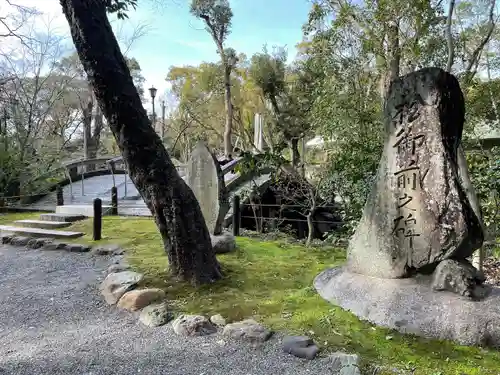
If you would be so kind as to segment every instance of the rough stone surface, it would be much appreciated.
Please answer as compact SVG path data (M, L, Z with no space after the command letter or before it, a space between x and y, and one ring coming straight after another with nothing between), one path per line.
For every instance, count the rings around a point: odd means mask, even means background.
M1 235L1 244L9 244L11 241L13 237L12 235Z
M66 250L66 246L68 246L64 243L58 242L50 242L45 244L44 244L42 248L44 250L54 251L57 250Z
M100 287L100 290L106 301L109 305L113 305L117 303L122 296L128 291L132 289L143 279L143 275L132 271L125 271L121 272L115 273L110 274L105 278Z
M457 160L457 148L461 139L464 117L464 99L457 79L439 68L426 68L402 77L391 84L386 105L386 139L375 182L356 231L348 246L348 268L354 272L384 278L398 278L406 276L424 268L433 267L445 259L465 259L482 245L483 235L478 219L474 213L459 180Z
M464 345L476 345L500 347L500 288L490 288L488 295L480 301L473 301L449 292L435 293L431 287L431 276L419 275L415 278L401 279L382 279L353 273L344 268L333 268L323 272L314 279L314 286L321 296L332 303L352 312L361 319L366 320L377 325L416 335L432 338L453 340Z
M153 288L149 289L135 289L127 292L122 296L118 302L117 307L130 311L135 311L140 310L154 302L158 302L165 298L165 293L162 289Z
M143 324L149 327L156 327L161 326L166 324L174 318L173 314L169 310L167 304L164 302L159 304L153 304L145 307L141 312L139 316L139 321Z
M449 291L473 299L477 299L484 298L486 290L483 284L485 280L484 274L476 269L472 264L465 260L460 262L455 260L448 259L439 263L435 270L433 275L432 288L437 291Z
M192 315L181 315L173 321L172 326L176 334L184 336L204 336L212 334L217 332L217 328L204 316Z
M224 218L229 208L228 194L225 184L223 175L218 161L203 142L198 142L191 154L190 158L187 164L187 170L186 181L192 190L195 196L198 201L210 234L219 235L222 231L222 226Z
M81 244L67 244L65 248L66 251L73 252L89 252L91 249L91 247L87 245Z
M37 249L41 248L47 244L52 243L53 241L53 239L41 238L33 238L35 239L31 239L28 243L27 246L32 249Z
M283 340L283 352L294 355L300 358L308 359L310 360L314 359L319 351L318 345L315 345L312 339L306 336L286 336Z
M27 237L19 236L15 236L11 238L10 244L16 246L27 246L31 238Z
M323 361L325 365L325 370L329 371L328 373L332 374L341 375L361 375L359 367L359 359L358 355L354 354L348 354L340 352L336 352L331 354L326 358Z
M272 332L268 330L263 326L251 318L240 322L237 322L226 325L223 330L223 335L227 336L232 338L241 339L253 342L265 342L272 336Z
M222 327L226 325L226 321L222 315L218 314L217 314L210 317L210 322L216 326L218 327Z
M216 254L220 254L227 253L235 251L236 247L236 240L234 236L230 233L226 231L219 235L211 235L211 240L213 248Z
M92 248L93 252L97 255L120 255L124 254L124 250L118 245L114 244L109 244L107 245L102 245L96 246Z

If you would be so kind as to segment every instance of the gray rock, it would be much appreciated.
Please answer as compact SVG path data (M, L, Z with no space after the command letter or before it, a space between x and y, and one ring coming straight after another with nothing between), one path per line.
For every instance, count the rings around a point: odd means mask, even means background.
M217 332L217 328L204 316L192 315L181 315L173 321L172 326L176 334L184 336L204 336L212 334Z
M473 211L460 182L457 161L457 148L460 142L464 120L464 100L457 78L438 68L426 68L401 77L393 82L389 90L385 114L386 121L386 141L374 185L365 206L362 217L348 248L348 268L354 272L377 277L398 278L407 276L412 272L447 259L465 259L482 245L483 233L478 219Z
M186 182L190 187L198 201L208 229L210 234L219 235L222 231L222 226L224 218L229 209L228 193L225 184L224 178L218 161L205 144L200 141L195 147L187 164Z
M108 275L101 284L100 290L106 301L109 305L113 305L117 303L120 298L128 291L133 289L143 279L143 275L135 272L129 271L122 271L124 272L113 273Z
M31 249L39 249L48 244L53 242L53 239L47 238L33 238L28 242L27 247Z
M4 244L9 244L11 241L13 237L12 235L1 235L1 243Z
M211 235L211 240L213 248L216 254L220 254L232 252L236 249L236 239L230 232L224 232L220 235Z
M432 286L433 290L440 291L449 291L473 299L477 299L484 298L484 288L481 284L485 282L485 277L483 273L479 271L471 264L466 260L459 262L455 260L448 259L439 263L435 270L433 275Z
M81 244L67 244L65 250L71 252L78 252L80 253L85 252L89 252L91 249L91 247L87 245Z
M272 336L272 332L268 330L263 326L258 323L252 319L248 319L240 322L231 323L226 325L223 330L223 335L226 336L237 339L241 339L253 342L265 342Z
M60 250L66 250L66 248L67 244L59 242L53 242L51 243L47 243L43 245L42 250L47 250L51 251Z
M286 336L283 340L283 351L286 353L291 354L300 358L308 359L310 360L314 359L319 351L319 348L314 343L312 339L306 336Z
M225 326L226 325L226 321L222 315L218 314L217 314L210 317L210 322L216 326L221 327Z
M15 236L11 238L10 244L16 246L27 246L31 238L27 237L17 236Z
M118 245L114 244L108 244L106 245L101 245L95 246L92 248L93 252L97 255L101 255L105 256L110 255L123 255L125 251Z
M336 352L331 354L327 357L321 360L324 364L325 368L329 374L342 375L361 375L359 367L359 359L358 355L354 354L347 354L340 352Z
M169 311L166 302L163 303L150 305L145 307L141 312L139 316L139 321L143 324L149 327L156 327L161 326L166 324L174 318L173 314Z
M479 301L473 301L452 293L435 293L431 287L431 277L420 275L414 278L402 279L381 279L354 273L344 268L334 268L323 272L314 279L314 287L323 298L351 312L363 320L404 333L408 333L430 338L453 340L463 345L475 345L500 347L500 288L491 288L486 298Z

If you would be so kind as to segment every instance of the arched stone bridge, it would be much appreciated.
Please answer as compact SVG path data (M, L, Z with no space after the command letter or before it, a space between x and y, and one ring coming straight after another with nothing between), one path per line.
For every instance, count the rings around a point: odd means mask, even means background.
M150 212L127 173L122 157L106 157L87 159L74 160L63 164L51 172L54 173L63 171L66 178L59 183L63 188L64 206L90 206L95 198L100 198L104 205L109 205L111 201L111 188L116 185L118 193L118 215L151 216ZM270 180L269 169L257 175L251 176L232 172L242 158L237 158L221 167L230 197L236 194L241 195L243 200L252 187L265 188ZM56 205L55 185L48 194L42 195L35 201L26 207L34 210L55 211ZM184 179L187 166L177 160L173 159L179 173ZM228 224L232 214L231 209L226 218ZM89 165L94 165L93 171L87 171Z

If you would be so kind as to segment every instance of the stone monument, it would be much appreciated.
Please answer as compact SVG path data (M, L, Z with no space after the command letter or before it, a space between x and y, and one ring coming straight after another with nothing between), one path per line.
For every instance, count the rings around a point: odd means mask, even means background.
M218 235L222 233L222 226L224 218L229 209L228 195L223 176L219 163L217 159L203 142L198 142L192 152L189 160L187 164L186 181L192 190L200 205L206 224L211 235Z
M347 263L345 267L325 271L316 278L315 287L323 297L376 324L399 330L432 337L453 339L466 344L480 344L490 340L500 345L500 292L484 286L484 276L469 263L468 259L483 243L483 233L479 220L475 214L460 183L457 150L461 141L464 119L464 99L456 77L438 68L425 68L402 77L392 82L385 105L385 144L374 184L365 206L362 217L348 247ZM491 332L487 329L494 322L497 332Z

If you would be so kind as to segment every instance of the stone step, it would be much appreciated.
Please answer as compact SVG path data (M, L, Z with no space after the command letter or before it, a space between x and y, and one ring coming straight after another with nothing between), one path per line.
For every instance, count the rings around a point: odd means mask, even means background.
M18 225L18 226L25 227L45 229L53 229L64 228L69 226L73 223L62 221L63 222L58 221L36 220L18 220L14 222L14 223Z
M78 232L64 231L35 228L18 227L5 225L0 225L0 232L4 232L9 233L31 237L45 237L59 239L63 238L68 239L76 238L80 237L84 235L84 233Z
M52 213L49 213L47 214L42 214L40 215L40 219L41 221L62 222L68 222L70 223L83 220L86 219L86 215L76 214Z
M56 214L62 214L83 215L89 217L93 217L94 215L93 205L89 204L90 205L64 205L56 207ZM102 216L106 216L111 214L111 205L102 205Z

